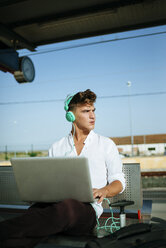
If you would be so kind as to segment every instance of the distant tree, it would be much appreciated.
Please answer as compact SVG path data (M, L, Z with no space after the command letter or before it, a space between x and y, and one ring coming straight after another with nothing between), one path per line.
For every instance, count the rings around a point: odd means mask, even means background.
M5 160L9 160L8 153L7 145L6 144L5 151Z
M37 153L35 152L30 152L27 154L31 157L36 157L37 155Z

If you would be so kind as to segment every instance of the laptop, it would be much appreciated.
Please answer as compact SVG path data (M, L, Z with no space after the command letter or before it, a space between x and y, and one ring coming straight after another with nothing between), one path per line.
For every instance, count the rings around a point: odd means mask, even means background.
M92 190L91 180L89 170L88 159L84 157L75 157L71 158L63 157L52 158L48 157L37 157L35 158L12 158L11 161L12 167L13 165L14 174L20 196L23 201L30 202L56 202L61 201L65 199L75 199L82 202L94 202Z

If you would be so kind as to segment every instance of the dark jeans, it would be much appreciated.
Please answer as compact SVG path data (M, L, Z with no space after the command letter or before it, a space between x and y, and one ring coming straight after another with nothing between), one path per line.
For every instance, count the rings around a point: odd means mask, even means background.
M96 216L95 212L93 208L90 204L86 204L72 199L68 199L58 203L38 203L29 208L25 214L21 216L1 222L0 223L0 239L3 244L5 248L10 247L21 247L28 248L33 247L42 240L50 235L64 232L62 233L77 235L82 235L91 233L96 224Z

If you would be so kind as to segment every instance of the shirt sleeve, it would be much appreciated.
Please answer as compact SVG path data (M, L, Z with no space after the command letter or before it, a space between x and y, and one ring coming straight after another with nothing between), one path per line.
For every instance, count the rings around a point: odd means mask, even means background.
M53 157L53 147L50 147L48 151L48 155L49 157Z
M109 183L111 183L116 180L119 180L121 183L123 188L121 192L119 193L122 193L124 191L125 187L125 182L124 173L122 171L122 162L120 157L119 154L118 150L115 144L111 139L108 146L107 144L106 162L107 170L107 179Z
M51 157L56 157L57 155L56 156L57 144L56 143L52 144L53 145L49 148L48 152L48 156Z
M68 136L66 137L61 138L59 141L54 142L48 151L48 156L51 157L56 157L65 156L66 152L67 151L71 148L70 147L68 143Z

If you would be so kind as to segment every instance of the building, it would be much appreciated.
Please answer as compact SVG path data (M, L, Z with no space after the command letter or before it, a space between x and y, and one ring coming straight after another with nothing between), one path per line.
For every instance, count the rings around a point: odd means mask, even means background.
M143 135L133 136L133 155L136 156L141 156L160 155L166 155L166 134L154 134L152 135ZM115 143L118 147L119 152L122 154L130 156L132 154L131 150L132 150L131 140L131 136L126 136L124 137L111 137L111 138Z

